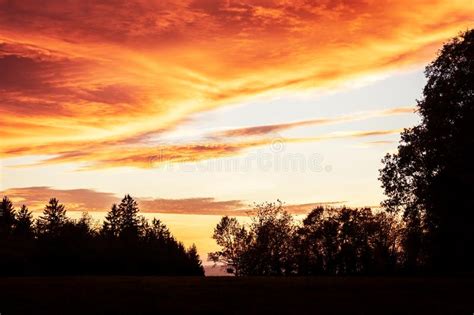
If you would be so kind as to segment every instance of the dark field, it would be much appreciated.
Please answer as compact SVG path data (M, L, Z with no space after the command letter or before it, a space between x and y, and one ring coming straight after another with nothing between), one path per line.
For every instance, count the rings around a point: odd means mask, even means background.
M34 277L30 278L0 278L0 315L19 314L196 314L324 314L330 313L358 314L474 314L474 282L472 278L363 278L359 277L347 278L322 277L310 278L239 278L217 277L200 278L187 277L60 277L54 278Z

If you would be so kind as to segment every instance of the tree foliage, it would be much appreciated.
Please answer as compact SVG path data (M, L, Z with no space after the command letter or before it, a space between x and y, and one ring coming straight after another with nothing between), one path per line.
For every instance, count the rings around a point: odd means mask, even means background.
M474 184L474 166L472 162L474 143L474 30L469 30L444 45L436 59L426 67L425 73L427 80L422 99L418 101L417 110L421 117L421 124L403 131L397 153L387 155L383 160L384 166L380 172L380 178L387 197L383 204L389 212L402 213L406 224L404 246L406 255L405 260L407 268L429 268L433 270L471 270L474 262Z
M4 237L9 235L13 227L15 220L15 211L12 203L9 198L5 196L0 203L0 236Z

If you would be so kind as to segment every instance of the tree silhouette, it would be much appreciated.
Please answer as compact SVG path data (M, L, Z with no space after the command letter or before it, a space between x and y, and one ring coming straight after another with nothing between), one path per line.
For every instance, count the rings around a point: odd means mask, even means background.
M336 252L336 247L337 225L330 223L336 223L329 220L324 220L325 209L322 207L317 207L311 211L303 221L302 226L298 228L296 242L295 246L298 248L295 258L298 265L298 274L315 275L323 273L335 273L334 261L335 261L334 255Z
M189 267L192 271L191 270L192 274L199 274L204 272L204 269L203 269L201 260L197 252L197 248L195 244L193 243L191 247L188 249L186 253L188 258L189 263Z
M42 216L39 217L37 224L40 233L49 236L57 236L60 231L60 228L67 222L66 211L64 205L60 204L56 198L51 198L48 204L46 205Z
M225 215L216 226L212 237L218 245L223 248L219 251L209 253L208 259L216 263L220 262L226 264L228 273L233 273L236 275L240 275L243 267L243 256L249 245L250 239L247 230L238 222L236 218L231 218Z
M294 231L293 218L283 207L282 202L278 200L276 203L268 203L258 204L255 206L256 214L251 217L252 222L250 225L251 244L250 249L246 254L245 259L251 262L246 264L252 268L246 271L250 274L275 275L291 274L294 269L294 256L292 243Z
M129 195L125 195L121 202L118 206L119 222L119 234L120 238L129 240L138 238L139 233L139 227L140 219L138 215L139 209L136 201Z
M24 238L32 238L34 234L33 227L33 218L32 214L25 205L22 205L16 216L16 219L14 233L17 237Z
M121 217L120 212L116 204L113 204L110 211L107 214L103 223L102 233L107 237L110 238L117 238L119 235L120 231Z
M281 201L274 203L255 204L255 213L251 218L251 223L247 226L240 224L237 219L224 216L214 230L213 238L222 249L213 253L209 253L209 260L216 262L224 263L227 267L227 271L236 275L276 275L291 274L295 268L293 250L293 235L294 231L293 218L284 210Z
M4 238L9 236L12 230L13 226L15 222L15 211L12 203L8 197L4 196L0 204L0 238Z
M405 240L406 262L411 268L423 266L439 271L472 270L474 263L474 212L472 208L474 201L474 166L471 160L474 148L474 83L474 30L469 30L444 45L436 60L426 67L427 83L423 91L423 98L418 102L417 110L421 117L421 124L403 131L397 153L387 155L383 160L384 166L380 172L380 178L387 197L383 204L388 211L403 213L407 228Z
M147 226L145 230L145 238L149 239L150 240L156 240L164 242L169 242L172 238L171 234L169 230L159 219L153 218L151 225Z

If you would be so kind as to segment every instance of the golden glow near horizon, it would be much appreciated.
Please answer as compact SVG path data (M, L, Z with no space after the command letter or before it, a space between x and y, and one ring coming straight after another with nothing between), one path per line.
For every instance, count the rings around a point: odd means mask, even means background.
M11 196L17 204L24 203L37 210L53 195L66 203L71 210L104 211L125 192L137 196L145 212L162 212L170 216L193 214L223 215L246 209L252 201L284 199L297 214L318 203L376 206L382 197L377 180L377 168L384 153L395 149L399 131L417 121L413 108L423 86L422 67L433 58L443 42L472 26L474 7L471 0L437 1L287 1L262 0L248 1L217 0L171 1L116 1L112 3L77 1L0 1L0 191ZM187 240L204 233L200 240L211 235L207 222L206 228L193 227L187 236L179 232ZM182 215L181 225L192 219Z

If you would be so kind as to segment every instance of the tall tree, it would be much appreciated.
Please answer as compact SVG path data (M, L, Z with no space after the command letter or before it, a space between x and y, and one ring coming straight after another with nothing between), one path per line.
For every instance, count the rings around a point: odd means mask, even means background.
M61 228L67 221L65 206L59 202L56 198L51 198L48 204L46 205L42 216L40 216L37 222L40 233L46 235L53 236L57 236Z
M200 274L204 275L204 271L201 260L198 254L197 249L195 244L193 243L191 247L187 250L186 254L188 258L188 263L190 266L190 274L200 275Z
M23 238L30 238L32 237L34 232L33 229L33 218L32 214L25 205L22 205L22 206L18 212L16 217L15 230L15 235L16 235Z
M216 263L221 262L227 267L227 271L236 275L241 275L243 268L244 270L245 265L243 261L243 257L248 248L250 240L249 234L245 227L238 222L236 218L232 218L227 216L223 216L217 225L214 230L212 237L222 249L215 252L209 253L208 259Z
M102 234L107 237L110 238L117 238L119 235L120 231L121 217L119 209L116 204L113 204L110 211L107 214L103 223L102 230Z
M284 208L282 203L279 199L277 202L268 202L255 205L256 214L251 217L250 232L252 236L251 250L247 254L247 259L251 259L254 269L248 272L252 274L273 275L291 274L295 270L293 240L295 229L293 218Z
M238 275L283 275L293 273L296 268L294 256L293 240L295 228L292 216L284 210L282 204L279 200L277 203L265 203L255 205L255 215L251 216L251 223L247 226L240 224L236 218L223 217L214 230L213 238L222 249L218 251L209 254L209 260L216 262L223 262L228 268L228 272L232 272Z
M387 197L383 204L388 211L403 213L406 224L405 250L410 265L429 266L435 270L472 270L474 263L474 166L472 159L474 147L474 31L471 29L445 44L435 61L426 67L425 73L427 80L422 99L418 102L417 111L421 116L421 124L403 131L397 153L387 155L383 160L384 166L380 172L380 178Z
M122 200L118 207L118 210L120 218L120 237L123 239L135 239L139 236L140 232L140 218L138 215L139 210L137 202L129 195L127 194Z
M0 204L0 237L6 237L11 233L13 226L15 222L15 211L12 203L8 197L4 196Z
M311 211L302 222L302 226L297 229L296 248L297 248L296 257L298 265L298 274L313 275L324 273L329 273L334 270L333 256L336 254L336 245L337 227L333 224L328 224L330 218L327 214L328 210L320 206Z

